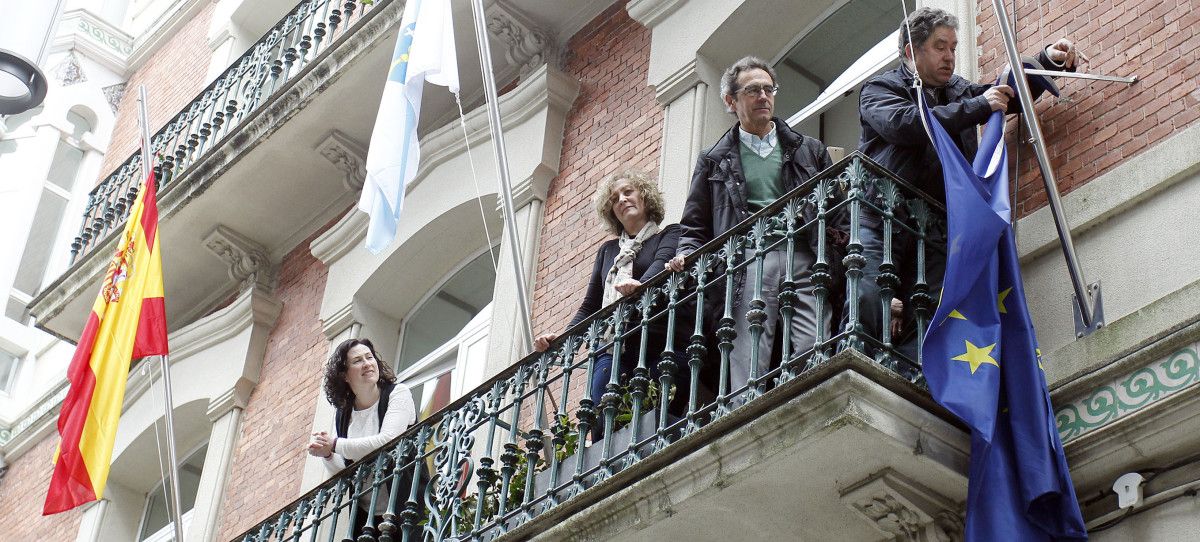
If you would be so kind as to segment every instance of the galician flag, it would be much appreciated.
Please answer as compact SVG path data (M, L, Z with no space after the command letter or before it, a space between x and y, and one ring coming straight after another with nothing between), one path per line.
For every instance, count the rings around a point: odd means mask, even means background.
M162 270L159 248L155 179L152 173L145 181L133 205L125 228L86 323L68 370L69 390L63 403L57 426L61 438L43 511L44 515L54 514L102 498L107 478L131 360L168 353Z
M388 247L395 238L406 186L417 174L420 154L417 132L424 82L445 86L452 92L458 95L459 85L449 0L407 0L398 37L370 143L366 164L367 173L358 208L371 216L365 243L368 250L376 254Z

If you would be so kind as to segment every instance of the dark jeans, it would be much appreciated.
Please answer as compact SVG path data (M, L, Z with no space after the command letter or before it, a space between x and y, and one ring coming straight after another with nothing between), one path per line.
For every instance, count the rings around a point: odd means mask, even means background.
M865 334L878 340L882 340L883 319L884 311L890 311L890 299L882 299L878 280L884 253L882 226L863 224L859 231L860 239L866 261L859 287L858 304L860 322ZM911 293L917 277L917 258L915 244L898 259L894 251L893 256L900 282L893 295L904 301L903 326L899 336L892 336L893 348L915 362L918 358L919 339ZM932 301L926 317L931 317L937 306L946 264L946 238L944 230L939 228L927 233L925 256L925 278ZM847 329L851 299L847 298L842 317L841 329ZM868 344L867 355L875 355L875 349Z
M613 356L606 351L597 354L589 387L590 398L593 402L596 418L590 431L593 443L603 439L604 428L603 405L601 401L611 378L613 367ZM668 406L668 413L678 417L686 414L689 384L686 361L680 360L674 374L675 395ZM629 356L622 355L622 362L618 370L626 378L620 378L621 384L626 384L637 366L636 352L631 352ZM647 363L651 379L656 383L659 381L658 358L651 362L648 358ZM643 412L658 407L657 404L643 406ZM659 390L668 394L671 390Z

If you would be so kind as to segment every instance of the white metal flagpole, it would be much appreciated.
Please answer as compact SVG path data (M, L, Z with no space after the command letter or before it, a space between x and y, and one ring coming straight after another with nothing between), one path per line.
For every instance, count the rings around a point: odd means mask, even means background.
M173 404L168 356L163 354L159 357L164 393L164 412L167 452L169 465L167 470L168 479L164 485L170 505L169 510L174 528L175 540L179 542L183 541L181 504L179 495L178 470L173 422ZM148 181L151 175L152 159L151 142L147 110L147 93L144 86L139 85L139 120L141 128L142 150L141 155L143 183Z
M516 231L511 184L497 101L497 93L485 23L482 0L472 0L473 15L483 80L491 135L503 200L504 221L513 263L521 322L524 332L523 337L523 352L531 352L533 341L527 284L522 264L523 260Z

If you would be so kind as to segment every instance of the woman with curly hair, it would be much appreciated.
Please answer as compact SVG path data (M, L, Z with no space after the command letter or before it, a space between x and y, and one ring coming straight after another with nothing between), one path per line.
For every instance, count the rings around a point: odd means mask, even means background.
M324 388L327 399L335 407L334 436L324 431L313 433L307 448L308 454L325 459L324 463L331 473L339 471L397 437L415 421L416 415L413 397L408 387L396 382L396 376L389 364L379 362L374 346L368 339L348 339L339 344L333 351L325 367ZM355 537L360 534L367 518L366 507L370 504L360 497L360 511L356 516ZM379 499L374 513L376 520L373 524L378 525L388 499Z
M594 197L595 209L607 233L618 236L601 244L596 257L586 293L582 303L567 327L573 326L598 310L633 292L645 282L664 270L664 264L674 256L681 229L676 223L660 228L659 224L664 218L664 198L656 183L642 172L626 171L605 179L600 184ZM597 356L589 389L593 404L599 406L613 369L612 354L606 351ZM625 337L619 368L620 374L631 374L638 362L640 339L636 336ZM649 367L655 374L664 341L664 326L656 325L651 329L646 355ZM545 351L558 334L550 333L536 337L534 346L536 351ZM603 427L592 427L593 442L602 438Z

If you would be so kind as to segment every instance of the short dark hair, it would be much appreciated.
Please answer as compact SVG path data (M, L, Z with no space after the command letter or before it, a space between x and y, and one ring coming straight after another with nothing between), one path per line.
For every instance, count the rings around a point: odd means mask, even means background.
M909 41L909 31L911 35L915 50L921 48L933 33L937 27L946 27L957 30L958 26L958 19L953 15L941 9L928 7L922 7L912 12L906 20L906 22L902 22L899 28L899 42L898 49L901 59L905 59L904 50Z
M390 364L383 362L379 357L371 341L364 338L346 339L334 349L324 367L324 389L327 400L336 408L353 408L355 396L345 379L348 351L355 346L362 345L367 347L376 361L379 371L379 382L396 383L396 375Z
M721 78L720 89L722 97L732 95L738 90L737 85L737 79L742 72L754 69L760 69L769 74L773 84L777 84L778 81L776 73L773 68L760 58L753 56L746 56L736 62L725 70Z

